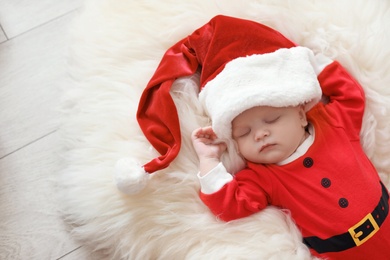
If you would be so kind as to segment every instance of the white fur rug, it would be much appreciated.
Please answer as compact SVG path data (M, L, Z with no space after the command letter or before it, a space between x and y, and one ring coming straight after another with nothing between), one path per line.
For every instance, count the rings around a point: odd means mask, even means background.
M198 198L197 159L190 141L190 132L197 127L208 123L197 102L196 93L182 93L179 87L173 94L179 107L183 145L179 156L169 168L155 174L146 189L136 196L126 196L118 191L112 180L115 162L121 157L134 156L145 163L157 155L139 129L135 116L139 97L158 64L166 49L207 22L217 13L255 20L277 29L295 42L340 61L365 88L367 99L367 106L362 133L363 146L377 168L384 183L389 186L390 180L390 1L345 0L311 1L304 0L286 1L249 0L245 1L226 0L146 1L118 0L92 0L86 3L85 8L72 27L72 43L69 55L69 71L74 80L73 84L66 86L62 106L63 122L61 131L64 151L64 168L60 175L61 196L64 217L72 227L71 233L90 249L104 253L108 259L311 259L309 252L303 244L298 231L287 212L271 208L247 218L228 223L218 222Z

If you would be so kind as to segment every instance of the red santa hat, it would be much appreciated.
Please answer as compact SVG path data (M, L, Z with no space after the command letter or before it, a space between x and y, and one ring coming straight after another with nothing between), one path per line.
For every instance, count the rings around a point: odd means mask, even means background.
M181 141L180 127L176 108L170 93L171 86L176 79L186 76L193 75L196 71L200 70L200 93L199 98L211 118L214 131L221 137L230 138L231 132L231 122L236 116L250 107L263 105L282 106L292 106L305 103L308 109L320 99L321 93L313 64L313 54L309 49L297 46L278 32L264 25L251 21L219 15L184 39L172 46L164 55L158 67L143 93L140 100L137 115L138 122L145 136L153 146L162 155L143 165L132 159L125 159L119 160L116 166L116 184L121 191L130 194L139 192L144 188L151 173L166 168L176 157L180 151Z

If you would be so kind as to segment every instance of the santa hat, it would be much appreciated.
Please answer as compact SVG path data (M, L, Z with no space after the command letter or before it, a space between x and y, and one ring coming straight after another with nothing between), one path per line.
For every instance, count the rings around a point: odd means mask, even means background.
M278 32L264 25L251 21L219 15L184 39L172 46L164 55L158 67L143 93L140 100L137 115L138 122L145 136L153 146L162 155L143 165L133 159L123 159L117 162L116 180L117 186L121 191L129 194L141 191L147 183L150 173L166 168L176 157L180 151L181 141L180 127L176 108L170 93L170 89L174 81L179 78L192 75L200 69L200 99L212 120L214 131L222 137L228 138L231 133L231 121L239 114L250 107L263 105L284 106L307 104L308 109L319 100L321 94L316 75L312 66L313 58L312 52L306 48L298 47Z

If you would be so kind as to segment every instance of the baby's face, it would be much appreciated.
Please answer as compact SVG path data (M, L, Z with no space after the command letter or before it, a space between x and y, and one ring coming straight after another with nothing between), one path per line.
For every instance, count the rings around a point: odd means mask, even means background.
M233 138L238 144L238 148L242 156L247 160L255 163L272 164L280 162L289 157L299 146L305 139L305 127L307 124L306 115L303 106L278 108L265 106L260 106L246 110L232 121L232 132Z

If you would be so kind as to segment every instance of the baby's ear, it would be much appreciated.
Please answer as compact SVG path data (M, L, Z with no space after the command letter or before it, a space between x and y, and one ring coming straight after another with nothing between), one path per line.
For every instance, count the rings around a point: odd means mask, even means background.
M306 127L308 124L305 108L305 105L300 105L299 108L299 115L301 122L302 127Z

